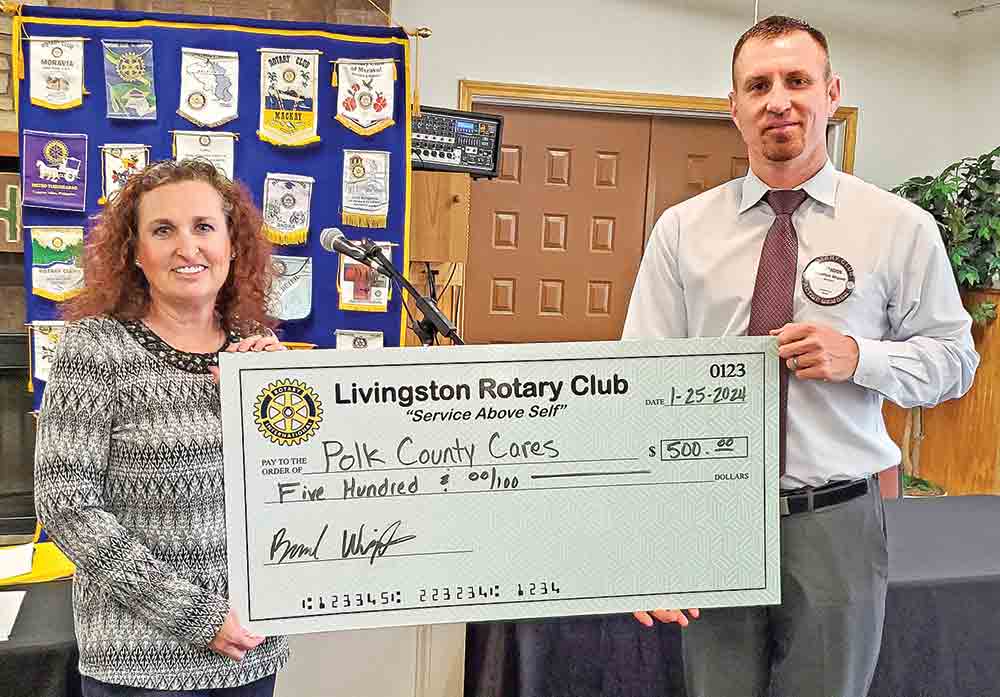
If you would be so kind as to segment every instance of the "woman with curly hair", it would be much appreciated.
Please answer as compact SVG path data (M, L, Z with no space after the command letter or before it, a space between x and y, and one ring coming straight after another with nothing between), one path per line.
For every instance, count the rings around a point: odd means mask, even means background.
M261 218L245 188L230 181L206 161L158 162L132 177L107 206L90 233L84 259L85 289L66 306L67 325L54 361L41 408L35 458L35 490L37 515L51 536L75 564L74 613L84 697L141 696L160 694L256 697L272 695L275 675L288 658L285 638L257 636L244 629L228 603L222 439L217 360L218 351L282 350L265 310L270 278L270 247L262 231Z

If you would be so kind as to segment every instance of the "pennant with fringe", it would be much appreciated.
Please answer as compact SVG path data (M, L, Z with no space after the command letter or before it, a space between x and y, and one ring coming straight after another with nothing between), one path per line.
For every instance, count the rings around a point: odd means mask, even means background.
M261 48L260 116L258 134L261 140L279 146L298 147L318 142L320 138L317 134L317 101L318 59L321 52L313 50L286 50Z
M337 113L335 119L350 130L362 136L371 136L395 125L394 117L394 95L395 63L393 59L377 60L352 60L342 59L336 62L334 73L338 78Z
M84 76L83 37L41 37L35 36L30 38L30 100L33 105L55 110L71 109L82 105L84 92L83 82Z
M307 176L278 173L268 173L265 180L263 200L264 224L265 233L272 243L280 245L297 245L306 243L309 227L311 197L314 179Z
M386 151L354 150L344 150L342 222L346 225L371 228L386 228L389 205L389 169L390 153Z

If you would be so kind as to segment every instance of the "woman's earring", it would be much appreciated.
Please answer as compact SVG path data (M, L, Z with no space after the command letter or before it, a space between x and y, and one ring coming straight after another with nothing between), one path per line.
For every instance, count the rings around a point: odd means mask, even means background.
M230 258L231 260L235 260L236 256L237 256L236 251L233 251L231 254Z
M137 258L135 261L135 266L141 268L141 264L139 260Z

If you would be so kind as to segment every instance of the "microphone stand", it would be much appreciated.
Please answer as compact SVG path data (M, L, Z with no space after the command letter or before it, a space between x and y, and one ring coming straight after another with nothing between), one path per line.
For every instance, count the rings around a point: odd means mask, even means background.
M435 337L438 332L458 346L465 343L458 334L455 326L451 321L440 309L433 298L424 297L403 275L384 254L381 247L366 239L362 244L367 258L375 262L380 272L390 277L399 286L406 289L413 297L418 308L424 316L422 320L414 323L413 330L423 344L429 346L435 344Z

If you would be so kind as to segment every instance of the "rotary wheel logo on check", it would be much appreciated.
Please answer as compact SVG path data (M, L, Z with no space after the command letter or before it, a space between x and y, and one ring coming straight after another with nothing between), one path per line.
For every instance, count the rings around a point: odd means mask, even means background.
M304 443L314 434L322 420L322 405L313 389L301 381L283 379L267 385L257 397L254 409L255 423L262 434L276 444L290 446Z

